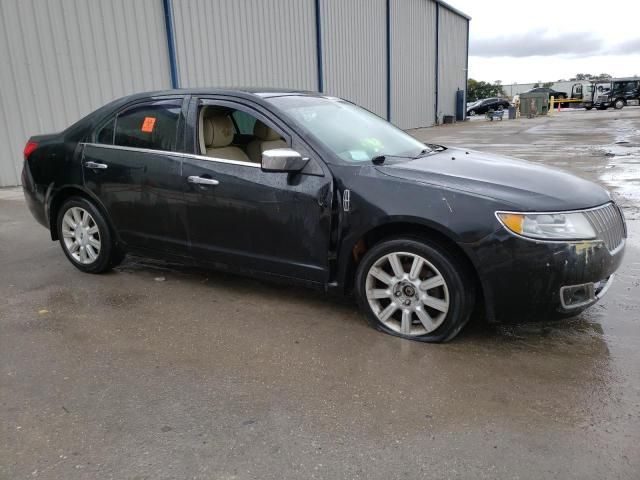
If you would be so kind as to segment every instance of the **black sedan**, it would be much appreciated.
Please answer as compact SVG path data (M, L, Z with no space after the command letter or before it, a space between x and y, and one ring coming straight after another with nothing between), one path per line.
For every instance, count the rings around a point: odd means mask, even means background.
M551 97L552 95L556 99L567 99L567 93L565 92L558 91L548 87L537 87L528 90L524 93L547 93Z
M596 302L605 293L623 257L626 233L623 215L604 188L564 172L525 162L468 150L422 143L373 114L346 101L312 92L202 89L166 91L125 97L106 105L60 133L31 137L24 150L23 186L29 208L37 220L50 230L51 240L58 240L69 261L82 272L99 273L117 265L128 252L300 284L355 295L372 326L382 331L418 341L447 341L459 332L478 306L492 321L574 315Z
M467 116L474 116L477 114L482 114L486 113L490 110L499 111L509 107L510 103L506 100L500 98L494 97L496 98L490 98L479 100L468 105L467 108Z

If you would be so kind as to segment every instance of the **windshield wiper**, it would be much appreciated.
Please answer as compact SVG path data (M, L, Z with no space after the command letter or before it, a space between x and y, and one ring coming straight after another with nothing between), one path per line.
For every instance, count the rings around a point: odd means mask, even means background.
M428 147L424 149L416 156L399 155L379 154L372 158L371 161L374 165L382 165L387 158L393 158L413 160L425 154L429 153L433 153L434 150Z
M427 144L431 151L442 151L446 150L446 147L439 145L431 144Z
M380 154L382 155L378 155L372 158L371 161L374 165L382 165L386 159L386 155L384 154Z

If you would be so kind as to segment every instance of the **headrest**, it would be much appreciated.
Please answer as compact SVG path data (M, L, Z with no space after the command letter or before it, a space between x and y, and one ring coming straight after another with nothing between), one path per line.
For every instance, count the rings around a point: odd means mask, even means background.
M203 136L206 148L212 147L216 148L228 146L233 140L234 132L232 119L228 116L217 116L213 117L207 117L203 118Z
M269 127L260 121L256 121L254 128L254 136L261 140L265 141L269 141L276 140L280 139L281 137L275 130Z
M210 146L213 142L213 138L214 134L213 130L213 126L209 118L202 118L202 133L205 147Z

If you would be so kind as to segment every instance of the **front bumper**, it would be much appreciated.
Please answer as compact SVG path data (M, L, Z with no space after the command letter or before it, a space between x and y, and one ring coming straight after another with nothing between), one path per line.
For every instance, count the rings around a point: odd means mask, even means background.
M607 291L613 280L613 275L622 262L625 248L624 242L610 253L602 241L570 242L538 242L516 237L501 229L475 249L478 273L482 284L487 313L491 320L505 322L527 320L542 320L556 313L578 313L597 302Z

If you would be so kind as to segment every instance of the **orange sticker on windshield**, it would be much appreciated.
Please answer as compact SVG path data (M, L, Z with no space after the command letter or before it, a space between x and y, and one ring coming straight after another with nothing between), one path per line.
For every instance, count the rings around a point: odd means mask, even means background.
M156 118L154 117L145 117L142 125L141 130L142 132L149 133L153 132L154 127L156 122Z

